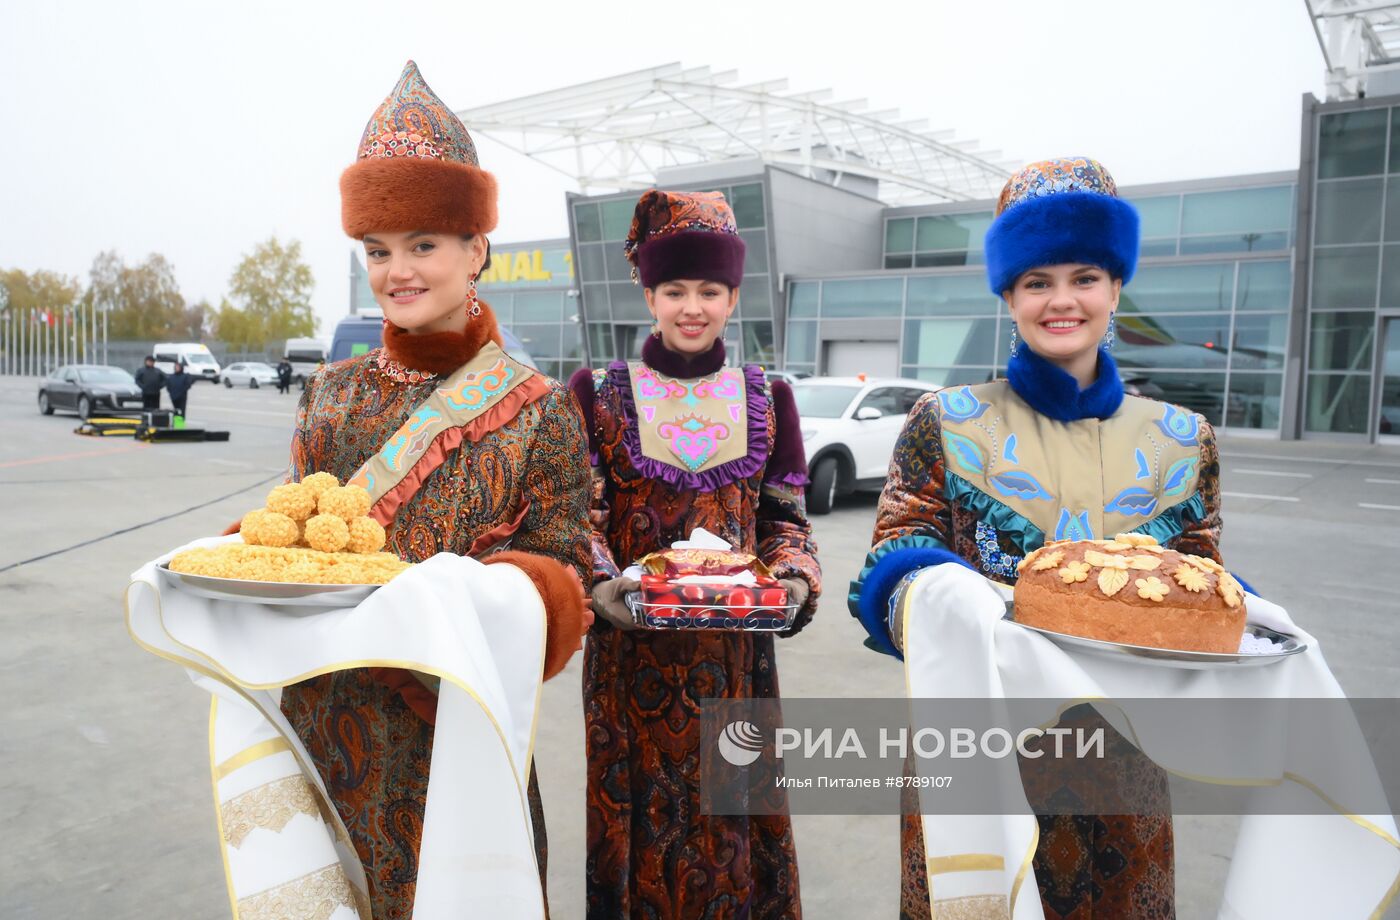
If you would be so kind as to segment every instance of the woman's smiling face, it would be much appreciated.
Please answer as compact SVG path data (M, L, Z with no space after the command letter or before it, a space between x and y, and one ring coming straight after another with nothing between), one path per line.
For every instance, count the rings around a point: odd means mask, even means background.
M478 235L465 239L453 234L408 231L367 235L363 239L371 289L386 318L400 328L417 333L465 330L468 283L478 275L485 260L486 246L484 235Z
M1122 283L1100 267L1084 264L1060 264L1033 269L1018 277L1010 291L1003 293L1022 341L1039 355L1057 364L1066 365L1096 353L1111 318L1118 305Z
M696 280L676 280L662 283L644 292L648 306L654 317L662 342L669 350L683 354L699 354L709 351L722 332L737 303L739 291L720 282Z

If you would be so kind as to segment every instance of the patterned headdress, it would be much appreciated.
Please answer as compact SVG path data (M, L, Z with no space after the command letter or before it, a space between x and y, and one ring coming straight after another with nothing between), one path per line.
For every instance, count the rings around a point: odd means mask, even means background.
M741 284L746 247L738 232L733 212L720 192L671 192L653 189L643 194L637 203L628 237L624 245L624 255L633 265L633 277L645 287L652 288L667 281L684 279L716 281L737 289Z
M1101 163L1083 156L1042 161L1025 166L1008 181L997 200L996 217L984 238L989 286L998 295L1011 288L1018 277L1031 269L1054 264L1081 263L1097 265L1127 284L1135 270L1139 244L1139 218L1135 208L1118 197L1115 181Z
M497 192L494 176L480 169L475 145L462 122L427 85L414 62L409 60L395 88L379 106L366 125L358 147L357 162L341 174L342 218L346 233L357 240L372 232L397 232L415 230L471 235L495 229Z

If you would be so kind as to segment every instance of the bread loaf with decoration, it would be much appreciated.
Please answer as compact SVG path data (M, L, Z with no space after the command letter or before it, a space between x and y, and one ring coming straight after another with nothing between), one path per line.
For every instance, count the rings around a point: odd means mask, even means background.
M1242 585L1216 561L1167 549L1145 534L1120 534L1112 540L1060 541L1049 543L1024 558L1014 590L1014 619L1020 623L1064 634L1125 644L1177 650L1229 653L1238 652L1247 616Z

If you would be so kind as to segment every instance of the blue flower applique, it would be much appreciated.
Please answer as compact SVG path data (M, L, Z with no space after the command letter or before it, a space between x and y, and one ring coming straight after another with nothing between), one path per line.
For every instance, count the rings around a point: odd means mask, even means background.
M1165 404L1163 418L1157 420L1156 424L1163 433L1183 446L1197 446L1200 427L1200 418L1196 413L1179 411L1176 407L1170 404Z
M954 422L963 422L981 417L991 405L978 400L971 392L970 387L964 386L955 390L950 389L938 391L938 397L947 419Z

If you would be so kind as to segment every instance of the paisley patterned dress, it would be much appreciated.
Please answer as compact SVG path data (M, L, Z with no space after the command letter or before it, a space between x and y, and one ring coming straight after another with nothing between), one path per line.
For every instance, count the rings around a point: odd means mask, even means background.
M513 531L509 548L547 556L574 568L586 582L591 573L587 512L588 478L584 429L569 391L550 379L544 396L522 406L510 420L476 440L465 439L397 512L388 532L388 550L409 561L422 561L439 552L467 553L482 535ZM411 917L434 729L381 674L358 668L321 676L285 689L281 706L313 758L366 870L375 920L395 920ZM438 375L407 369L378 348L364 356L328 366L309 379L299 407L292 447L291 480L325 470L346 481L391 438L441 381ZM538 787L532 770L529 792L542 880L547 856ZM407 672L391 671L402 684Z
M1015 584L1020 558L1052 539L1096 539L1126 531L1150 534L1166 547L1219 560L1220 511L1219 466L1213 429L1202 417L1177 406L1123 395L1115 366L1105 354L1095 388L1109 394L1107 415L1087 417L1056 401L1055 390L1076 389L1071 378L1032 355L1019 358L1010 381L946 389L921 398L910 414L895 448L889 479L879 504L872 550L851 589L852 613L858 616L863 583L884 556L909 548L949 550L998 583ZM1173 841L1165 773L1093 713L1072 708L1065 718L1106 729L1112 765L1124 789L1132 789L1152 814L1039 816L1039 844L1032 864L1046 917L1052 920L1167 918L1175 916ZM915 796L906 796L901 832L902 873L901 918L920 920L931 916L922 827ZM865 621L871 647L896 654L886 629ZM1030 793L1049 796L1032 768L1022 761L1022 777ZM1057 386L1028 386L1026 381L1048 382Z
M598 617L586 642L583 694L587 735L587 915L591 920L713 918L798 918L801 910L791 821L785 816L711 817L700 814L700 702L707 698L778 698L779 690L772 633L620 631ZM809 623L820 588L820 571L804 501L805 468L798 429L778 420L797 419L790 390L770 391L759 367L721 368L723 352L707 374L688 379L667 376L651 366L614 363L607 370L576 375L572 384L590 421L594 458L594 580L611 579L633 561L704 528L765 561L778 578L805 578L812 590L791 632ZM648 345L643 357L658 365L656 345ZM788 411L775 410L775 398L786 401ZM679 418L683 424L667 428L665 418ZM685 400L698 395L692 413Z

